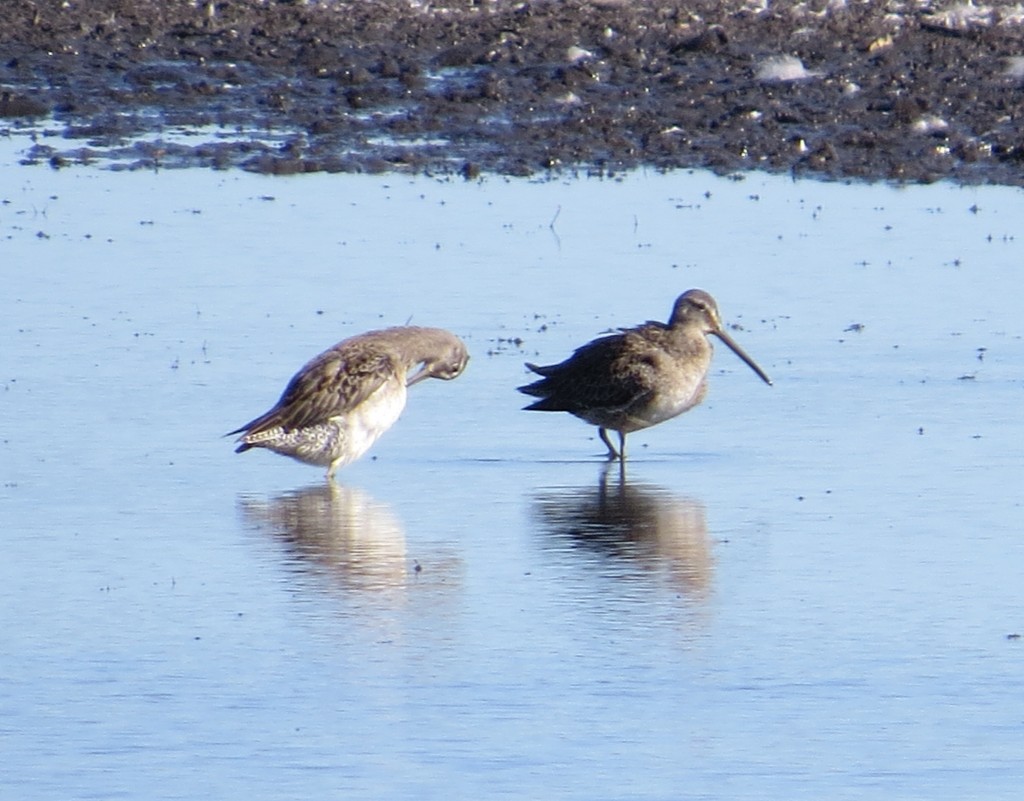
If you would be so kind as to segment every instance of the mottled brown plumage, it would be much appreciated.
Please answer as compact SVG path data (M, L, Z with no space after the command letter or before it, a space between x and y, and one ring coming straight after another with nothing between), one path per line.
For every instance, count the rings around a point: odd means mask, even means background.
M427 378L453 379L463 372L468 360L467 348L458 337L443 329L403 326L364 333L345 340L310 360L289 382L280 399L270 410L229 434L242 434L237 452L260 447L315 465L328 466L327 478L332 478L337 469L357 459L397 420L405 406L407 387ZM418 370L410 376L409 371L418 366Z
M685 412L702 402L707 392L707 375L713 351L708 335L716 335L767 383L771 381L761 368L747 355L723 328L716 302L707 292L694 289L683 294L676 301L668 324L653 321L597 339L579 348L566 360L558 364L542 366L527 363L527 367L543 378L518 389L522 392L541 399L524 408L542 411L566 411L598 427L610 459L625 459L625 437L627 433L655 425ZM607 435L608 429L619 433L619 450L613 446Z

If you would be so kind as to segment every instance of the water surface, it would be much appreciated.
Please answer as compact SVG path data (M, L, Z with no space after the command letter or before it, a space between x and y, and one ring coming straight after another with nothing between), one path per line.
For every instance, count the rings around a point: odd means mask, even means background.
M1018 294L1024 200L1018 190L826 185L749 175L738 181L702 174L635 174L618 181L465 181L325 175L285 179L196 171L141 173L17 168L5 155L1 196L0 509L5 557L0 568L0 751L3 794L24 798L242 797L652 799L1017 798L1024 734L1020 713L1022 601L1020 364L1024 361ZM714 293L737 339L776 381L769 389L724 347L717 352L708 402L682 418L631 436L626 474L604 464L594 430L571 417L522 412L523 360L555 361L603 330L666 316L676 295L695 285ZM266 409L305 359L353 332L406 322L447 327L467 339L473 358L461 379L416 386L402 420L330 490L318 470L261 452L236 455L223 433Z

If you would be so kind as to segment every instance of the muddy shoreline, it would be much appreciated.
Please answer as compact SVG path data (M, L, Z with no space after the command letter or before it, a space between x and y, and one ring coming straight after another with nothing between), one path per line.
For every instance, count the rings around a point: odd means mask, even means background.
M1024 17L1019 6L878 2L751 3L699 2L522 2L454 0L441 6L386 0L317 3L227 0L95 0L71 3L8 0L0 5L0 133L32 137L25 164L95 163L118 168L187 167L234 168L284 174L318 171L530 175L571 172L608 174L635 168L708 168L722 172L757 169L833 179L1024 184Z

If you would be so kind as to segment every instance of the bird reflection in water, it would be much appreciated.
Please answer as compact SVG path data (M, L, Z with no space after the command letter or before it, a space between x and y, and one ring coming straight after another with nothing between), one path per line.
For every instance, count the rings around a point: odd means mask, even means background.
M452 572L444 560L431 565L432 576L421 575L421 564L409 557L403 526L388 506L375 500L364 491L330 482L283 494L267 499L248 496L240 499L239 505L246 521L257 528L268 531L287 547L297 569L326 578L342 590L373 590L400 589L423 579L438 579L437 568L442 567L442 574Z
M585 551L611 559L612 574L621 578L650 578L652 573L666 577L670 585L693 601L703 601L709 596L713 579L713 556L709 540L704 506L696 500L676 495L659 487L626 481L624 471L606 466L596 488L564 488L542 492L534 499L537 516L550 537L574 550Z

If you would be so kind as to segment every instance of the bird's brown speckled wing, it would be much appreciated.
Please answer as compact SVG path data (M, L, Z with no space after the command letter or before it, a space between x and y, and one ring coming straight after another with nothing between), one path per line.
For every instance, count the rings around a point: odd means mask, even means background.
M651 391L650 375L654 366L645 358L633 331L597 339L577 349L570 358L560 364L532 368L544 378L523 387L519 390L541 399L525 408L532 410L576 412L590 410L612 410L625 409L649 396Z
M363 344L357 348L334 348L314 358L291 379L277 404L270 410L232 433L256 433L280 426L288 431L325 422L332 417L348 412L363 402L387 381L401 372L393 358L380 348L367 347Z

